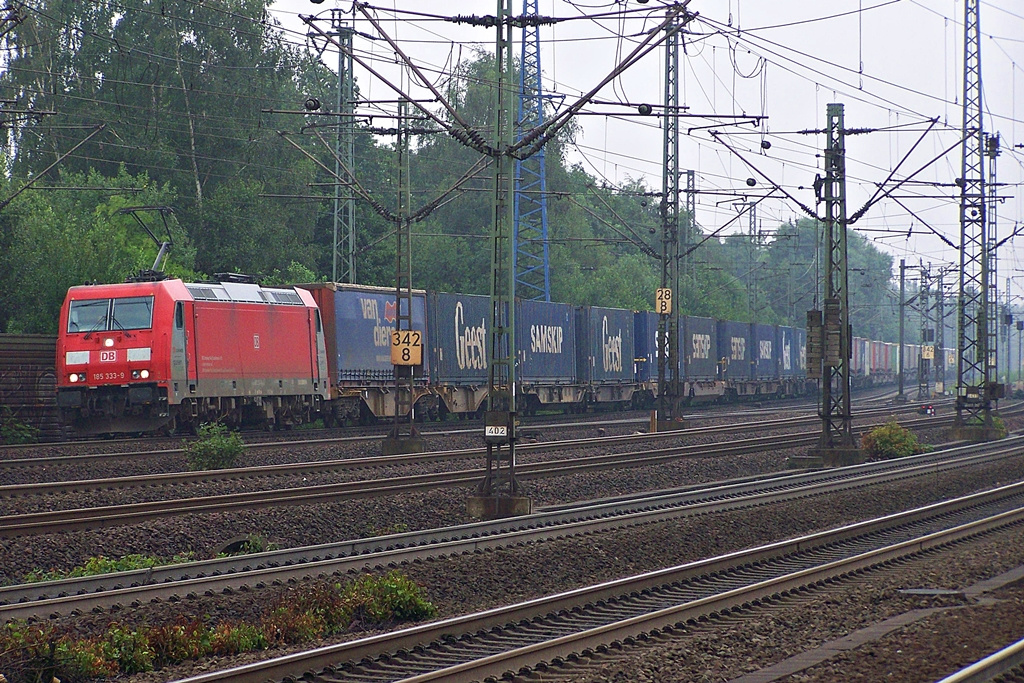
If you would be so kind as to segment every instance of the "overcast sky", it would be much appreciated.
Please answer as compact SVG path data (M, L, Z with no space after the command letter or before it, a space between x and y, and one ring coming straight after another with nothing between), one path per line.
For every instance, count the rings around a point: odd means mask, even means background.
M886 129L847 138L848 212L859 209L900 162L895 181L926 167L914 179L936 184L906 186L897 193L917 218L893 201L881 201L852 226L888 252L911 263L958 263L958 252L933 235L932 230L959 245L958 197L948 185L961 175L960 134L962 111L963 1L945 0L691 0L688 9L699 16L688 24L681 70L681 100L691 114L765 115L762 125L729 125L725 119L687 119L682 122L681 168L696 170L698 187L697 220L706 233L719 229L737 214L736 204L745 198L720 194L732 188L753 200L769 187L758 171L813 208L812 182L821 169L825 136L796 132L824 127L826 104L844 103L847 128ZM661 1L539 0L539 14L567 20L541 29L543 85L549 94L563 96L566 105L601 81L665 15ZM611 185L642 178L651 189L661 189L662 140L658 117L634 117L631 105L663 102L664 51L658 48L606 87L582 117L571 159ZM1001 134L1003 153L998 162L999 196L1005 198L998 208L1000 237L1024 224L1024 147L1024 99L1024 5L1017 0L995 0L981 4L984 130ZM493 51L495 29L469 27L402 12L418 12L441 16L495 14L494 0L378 0L373 12L386 32L440 85L452 64L481 50ZM351 1L277 0L274 15L300 39L306 30L298 14L315 14L329 20L331 7L351 11ZM1002 299L1007 275L1015 278L1011 291L1024 304L1024 235L1002 247L999 257L999 291ZM383 41L357 35L354 47L394 80L409 84L409 74L398 67L393 50ZM758 206L761 229L770 235L782 222L804 215L793 200L768 198ZM395 98L388 85L357 68L360 91L369 101ZM687 134L689 127L714 125L726 142L757 167L755 172L704 129ZM369 37L378 33L358 12L354 27ZM745 216L721 234L747 230ZM337 52L327 51L322 60L334 69ZM759 179L752 191L744 181L751 176ZM939 122L922 138L930 118ZM772 143L769 151L760 150L762 139ZM413 85L416 97L426 95Z

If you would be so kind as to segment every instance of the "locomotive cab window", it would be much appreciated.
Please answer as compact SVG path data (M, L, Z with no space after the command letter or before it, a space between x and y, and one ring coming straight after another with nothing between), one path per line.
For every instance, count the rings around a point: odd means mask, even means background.
M149 329L152 325L153 296L143 297L129 297L113 299L103 299L72 301L69 312L68 325L68 333L87 333L117 330L128 330Z
M152 327L152 313L154 297L150 296L134 297L118 298L113 300L111 320L111 329L122 330L129 330L148 329Z
M174 319L175 323L175 329L179 330L184 328L184 322L183 303L179 301L175 306L175 315Z
M83 333L107 330L110 299L97 299L95 300L80 300L71 302L68 321L68 333Z

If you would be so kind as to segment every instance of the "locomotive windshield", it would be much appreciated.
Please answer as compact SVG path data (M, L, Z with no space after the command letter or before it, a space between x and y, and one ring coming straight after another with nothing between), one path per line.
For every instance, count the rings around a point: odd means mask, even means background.
M81 300L71 302L68 323L68 333L86 333L117 330L149 329L152 325L152 313L154 297L150 296L107 299Z

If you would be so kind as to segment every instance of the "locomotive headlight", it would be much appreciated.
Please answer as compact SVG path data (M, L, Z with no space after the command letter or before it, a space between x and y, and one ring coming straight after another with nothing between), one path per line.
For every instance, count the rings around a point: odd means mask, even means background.
M80 381L84 381L84 374L76 373L71 373L69 376L69 381L72 383L76 383Z
M142 379L146 379L150 377L150 372L146 369L144 369L140 371L140 375Z
M114 343L114 339L112 338L106 338L103 343L105 347L113 347Z

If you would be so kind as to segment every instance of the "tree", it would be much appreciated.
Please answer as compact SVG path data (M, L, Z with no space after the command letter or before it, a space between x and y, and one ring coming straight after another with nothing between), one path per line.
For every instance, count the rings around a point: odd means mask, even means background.
M59 310L69 287L90 281L119 282L138 270L151 268L158 248L131 216L119 212L129 206L159 206L173 204L174 195L168 186L159 187L146 176L131 176L123 169L115 178L106 178L94 172L88 175L68 172L61 175L61 185L85 189L55 189L23 193L0 214L4 238L0 246L0 331L25 333L55 333ZM194 252L186 235L172 215L168 219L174 246L168 258L167 272L190 278ZM148 221L158 220L150 214Z
M160 185L169 184L177 198L175 211L191 237L207 246L209 233L225 236L245 226L223 206L259 221L245 232L264 242L264 250L227 250L228 263L218 263L204 257L199 266L209 271L231 268L255 271L273 267L285 268L293 259L315 265L310 248L296 253L272 253L274 249L293 251L296 242L311 243L317 215L300 204L284 203L275 196L305 194L315 177L313 165L290 154L290 146L274 132L298 122L294 118L264 113L270 109L295 109L305 98L302 87L325 87L330 72L302 50L285 42L283 31L267 18L268 0L230 0L213 4L171 0L155 5L147 0L102 0L82 4L71 0L44 0L4 38L11 50L0 88L21 106L58 112L56 116L30 120L5 132L15 179L37 174L83 135L77 127L106 123L108 129L64 162L64 168L115 177L122 165L133 175L145 173Z

